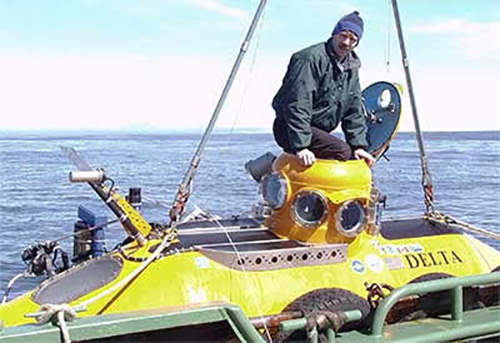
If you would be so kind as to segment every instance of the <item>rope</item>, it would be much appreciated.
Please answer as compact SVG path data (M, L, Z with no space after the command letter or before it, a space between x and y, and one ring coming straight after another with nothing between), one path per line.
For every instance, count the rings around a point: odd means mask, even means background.
M424 192L424 201L426 209L426 213L433 213L435 212L434 201L434 193L432 184L430 184L422 183L423 188Z
M130 282L132 280L150 265L153 261L157 259L160 254L165 248L169 246L176 240L177 236L177 230L172 230L166 234L162 242L152 254L143 262L131 273L126 277L112 287L101 293L79 304L81 306L85 308L102 298L114 292Z
M241 260L241 257L237 248L229 234L222 224L220 222L218 218L208 214L208 215L212 217L213 221L221 228L227 237L234 251L237 256L238 260ZM268 341L268 342L273 343L273 339L272 339L270 331L262 314L263 311L262 311L260 306L255 297L251 297L254 303L260 314L260 318L263 324L264 328ZM240 265L240 266L243 271L244 276L250 277L246 270L244 264Z
M40 307L40 311L33 315L38 324L45 324L51 322L59 326L64 343L71 343L69 332L66 321L72 321L76 316L76 310L67 304L45 304Z
M26 271L23 272L18 274L12 278L9 282L2 298L2 304L6 303L8 299L8 297L14 285L17 280L23 277L26 278L32 276L32 274L31 274Z
M429 220L447 224L457 226L467 231L473 232L480 235L483 235L496 240L500 240L500 234L484 229L482 229L467 223L459 220L451 216L438 212L434 212L426 215L425 218Z
M37 313L27 314L26 317L32 317L40 324L48 323L49 321L59 326L64 343L71 343L71 341L66 323L66 321L72 321L76 316L76 312L85 310L89 305L106 296L114 292L132 280L145 269L155 260L156 260L162 251L176 240L177 236L177 230L172 230L166 234L162 242L152 254L136 269L130 274L114 286L90 299L81 303L73 308L67 304L46 304L42 305Z

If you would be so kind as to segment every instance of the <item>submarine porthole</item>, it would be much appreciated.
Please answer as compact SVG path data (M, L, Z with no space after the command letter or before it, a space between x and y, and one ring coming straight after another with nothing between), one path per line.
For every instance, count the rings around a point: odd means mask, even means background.
M292 213L295 220L301 225L307 228L313 229L321 225L326 217L328 210L327 201L323 195L315 191L303 191L298 194L292 206Z
M259 265L262 263L262 259L259 257L257 257L255 261L256 264Z
M287 258L287 260L288 262L292 262L293 260L293 256L292 255L288 255Z
M302 260L305 261L308 259L308 254L306 253L302 255Z
M317 254L317 259L322 259L323 258L323 254L324 253L320 252Z
M351 200L346 202L340 206L336 213L336 222L338 231L343 235L347 237L355 237L363 230L366 219L365 209L361 203L356 200Z
M273 256L271 260L272 263L277 263L278 262L278 258L275 256Z
M261 191L263 199L272 209L278 209L282 207L286 201L288 193L288 184L286 178L280 173L273 173L265 176L261 184Z
M333 250L335 251L332 251L331 256L332 258L336 258L337 255L337 251Z

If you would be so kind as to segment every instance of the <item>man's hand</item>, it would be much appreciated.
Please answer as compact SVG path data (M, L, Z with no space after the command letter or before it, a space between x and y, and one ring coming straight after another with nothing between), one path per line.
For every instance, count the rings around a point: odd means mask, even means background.
M295 153L296 156L299 157L301 165L306 167L310 166L315 163L316 159L314 153L306 148Z
M373 166L376 161L374 157L363 149L359 148L354 151L354 155L356 159L364 159L370 168Z

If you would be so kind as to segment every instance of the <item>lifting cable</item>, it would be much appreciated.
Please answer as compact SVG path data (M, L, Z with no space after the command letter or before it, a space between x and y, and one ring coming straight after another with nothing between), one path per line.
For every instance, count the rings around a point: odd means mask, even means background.
M424 146L422 133L420 127L415 98L412 85L409 67L409 61L406 50L403 35L398 7L397 0L391 0L400 46L402 58L408 89L415 127L417 141L419 146L422 174L422 179L421 184L424 191L424 201L426 209L424 217L431 220L442 222L452 225L458 226L465 230L490 237L500 241L500 235L490 231L478 228L474 226L458 220L448 215L443 214L435 210L434 201L434 193L433 186L428 164L428 160Z
M435 212L434 201L434 194L431 176L428 165L428 160L424 146L422 133L420 127L415 97L413 90L413 87L410 74L409 62L404 41L399 12L396 0L391 0L400 46L402 61L405 73L410 101L414 122L417 140L419 148L422 173L422 179L421 184L424 191L424 201L426 209L426 214Z
M482 229L467 223L459 220L449 215L447 215L437 211L427 214L423 217L428 220L440 223L444 223L449 225L456 226L466 231L469 231L479 235L482 235L500 241L500 234L484 229Z
M209 137L213 130L218 117L231 88L233 82L237 74L245 53L248 51L252 37L268 0L261 0L241 47L238 55L234 63L228 79L220 97L207 127L199 144L195 154L191 160L189 168L184 177L180 185L171 209L169 213L170 221L170 226L175 225L181 217L185 210L185 206L190 196L193 182L195 174L199 166L201 160L201 156L208 141Z

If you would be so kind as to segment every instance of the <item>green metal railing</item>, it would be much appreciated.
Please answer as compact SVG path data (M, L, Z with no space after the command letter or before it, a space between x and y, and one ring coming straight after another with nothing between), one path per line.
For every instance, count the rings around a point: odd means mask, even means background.
M220 304L169 313L164 313L157 311L146 311L142 312L90 317L77 319L73 322L68 323L68 331L72 340L82 342L102 341L107 338L112 337L125 338L129 335L138 334L189 326L196 330L195 325L219 322L227 322L232 328L234 333L242 343L266 343L238 305ZM38 325L29 325L0 329L0 343L50 343L61 342L61 333L58 327L50 324Z
M414 295L424 295L429 293L450 290L451 318L458 323L463 320L463 288L471 286L500 283L500 273L491 273L489 274L478 275L456 278L451 278L431 281L415 284L411 284L395 290L386 298L380 304L375 313L371 326L371 335L377 337L382 336L385 321L388 314L391 309L397 302L403 298ZM500 331L500 320L496 326ZM457 331L461 328L457 326Z
M308 318L301 318L297 319L285 321L280 324L280 330L286 332L293 332L299 330L303 330L307 328L308 324ZM346 323L362 319L362 313L358 310L344 312L346 319ZM336 343L336 334L333 328L330 326L325 329L328 343ZM308 334L310 343L318 343L319 337L319 333L317 327L314 327Z
M500 272L480 275L443 279L407 285L392 292L381 303L374 313L369 332L353 331L337 334L331 326L320 331L317 327L309 328L307 343L317 343L320 333L325 334L329 343L382 343L447 342L456 340L495 336L500 336L500 307L497 306L464 312L463 290L468 287L475 286L500 284ZM417 295L419 296L442 291L450 291L450 311L451 315L398 325L386 325L386 319L390 311L397 302L405 298ZM304 318L281 322L280 327L282 331L289 332L308 329L308 320ZM344 312L347 317L347 322L355 321L361 319L361 312L356 310Z
M369 332L353 331L338 333L328 320L326 325L319 324L321 313L316 316L316 324L310 327L307 318L283 321L279 324L282 331L289 332L300 330L308 330L307 343L318 343L320 334L324 334L330 343L389 343L442 342L500 335L500 305L469 311L463 311L463 289L473 286L500 284L500 272L481 275L444 279L411 284L395 290L384 299L375 311ZM219 322L227 322L241 342L256 343L265 343L259 332L252 324L248 318L238 306L227 304L216 304L175 312L152 311L81 318L68 324L69 334L74 341L89 341L111 337L126 337L131 334L144 333L174 328ZM394 325L386 325L385 321L392 307L399 301L407 297L432 293L443 291L450 291L450 315ZM48 324L43 325L27 325L2 329L0 324L0 343L47 343L60 342L60 328ZM362 316L359 310L343 312L335 312L344 323L360 320Z

